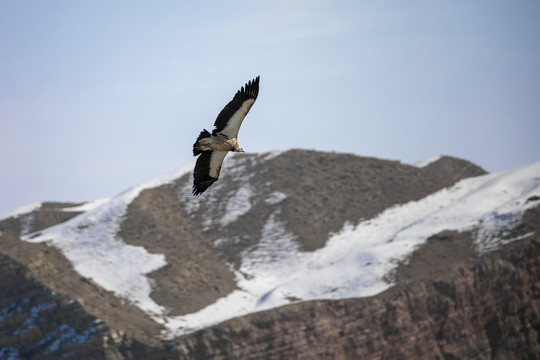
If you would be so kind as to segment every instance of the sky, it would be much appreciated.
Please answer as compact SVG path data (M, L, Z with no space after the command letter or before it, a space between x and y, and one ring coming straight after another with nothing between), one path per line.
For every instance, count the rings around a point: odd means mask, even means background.
M516 1L341 1L327 0L227 1L182 2L178 1L104 1L80 2L51 0L46 2L0 1L0 216L24 205L44 201L76 202L112 196L142 182L194 162L190 149L202 127L210 130L219 111L248 80L261 75L259 98L241 127L238 143L249 153L296 148L341 152L411 163L441 154L467 159L494 173L540 161L540 2L533 0Z

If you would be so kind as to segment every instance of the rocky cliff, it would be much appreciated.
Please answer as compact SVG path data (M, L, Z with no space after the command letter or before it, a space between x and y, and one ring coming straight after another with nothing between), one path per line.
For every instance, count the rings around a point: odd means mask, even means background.
M316 301L292 305L235 319L190 335L179 343L182 358L191 359L458 359L540 359L540 241L536 235L484 256L477 256L472 247L471 234L449 232L435 236L415 252L407 264L402 264L395 275L400 279L399 284L379 295L369 298L328 301ZM540 210L536 208L526 214L520 233L538 232L540 223Z

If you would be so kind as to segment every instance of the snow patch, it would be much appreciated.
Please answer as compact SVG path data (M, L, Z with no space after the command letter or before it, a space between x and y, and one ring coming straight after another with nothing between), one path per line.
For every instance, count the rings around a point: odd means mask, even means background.
M284 200L287 196L283 193L278 191L274 191L264 200L266 204L270 205L274 205L279 203Z
M245 214L250 210L251 206L250 199L254 193L248 183L238 189L234 195L230 197L225 208L225 212L224 216L220 220L220 224L222 227L226 226L231 223L235 222L238 218Z
M431 157L427 159L422 160L415 163L412 165L421 168L428 166L428 165L437 161L441 159L442 157L442 155L438 155L438 156Z
M281 279L291 267L298 253L298 247L294 240L295 236L286 231L284 222L279 219L280 212L278 210L269 216L263 228L261 241L255 246L242 253L242 263L239 270L230 269L235 272L238 289L201 310L191 314L169 318L166 324L167 330L165 336L169 338L189 333L198 329L218 323L231 318L272 307L272 305L264 302L264 294L281 283ZM220 239L220 243L226 240Z
M67 207L59 209L59 211L72 212L85 212L90 211L106 203L112 199L110 198L104 198L102 199L92 200L84 203L80 205L72 207Z
M10 218L16 218L30 213L41 208L42 204L41 202L37 203L36 203L23 206L1 217L0 216L0 221Z
M118 235L121 222L129 204L137 197L142 190L156 187L169 183L178 178L192 168L188 167L166 174L134 187L112 198L94 203L92 209L65 222L42 231L24 236L23 240L30 242L45 242L60 249L79 274L92 280L105 289L113 292L119 297L129 301L151 315L158 317L166 313L166 309L153 301L150 297L151 283L146 274L158 269L166 264L164 254L150 254L142 247L125 244Z
M32 229L32 227L34 223L35 218L35 214L31 213L25 215L21 215L20 218L21 230L19 236L24 236L30 233Z
M202 228L204 232L216 227L224 227L234 222L240 217L245 214L250 210L252 205L251 200L255 191L249 184L249 180L253 175L251 169L260 164L261 158L237 153L232 153L224 160L220 175L220 179L216 182L204 193L198 196L192 196L191 191L192 177L188 183L185 183L177 193L180 202L190 217L194 218L197 212L202 212ZM227 183L231 188L226 195L226 201L220 201L216 194L227 191L223 188ZM235 185L231 186L229 181L223 181L223 178L228 178Z
M279 209L270 215L263 226L261 233L261 238L258 244L252 249L247 251L242 254L242 261L241 270L245 273L249 273L260 265L257 264L264 264L265 267L273 267L277 262L282 263L288 258L290 260L290 255L298 252L298 245L294 242L295 236L287 231L285 222L280 219L281 213Z
M280 155L288 151L289 150L274 150L264 153L260 154L260 155L262 158L262 160L267 161Z

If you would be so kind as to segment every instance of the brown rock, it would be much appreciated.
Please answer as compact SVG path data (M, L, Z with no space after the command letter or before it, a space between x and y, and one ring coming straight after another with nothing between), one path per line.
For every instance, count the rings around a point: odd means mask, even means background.
M446 232L433 238L413 255L408 265L402 265L396 276L401 283L381 294L370 298L330 301L315 301L296 304L231 320L188 336L180 341L178 349L186 359L404 359L540 359L540 243L537 236L511 244L503 249L478 258L472 251L470 239L464 234ZM454 256L442 257L431 275L434 263L425 258L448 251L455 246L461 247L462 260ZM524 222L527 227L538 230L540 223L540 208L527 211Z

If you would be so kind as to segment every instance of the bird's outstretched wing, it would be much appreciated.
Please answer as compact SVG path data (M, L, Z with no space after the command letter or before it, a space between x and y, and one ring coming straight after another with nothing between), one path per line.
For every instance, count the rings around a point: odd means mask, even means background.
M244 119L257 98L259 90L259 75L255 79L251 80L235 94L234 98L227 104L219 114L214 124L213 135L220 133L226 136L230 139L235 138L238 136L239 129Z
M193 187L193 195L198 195L202 193L216 181L218 180L223 161L228 152L226 151L217 151L203 151L197 159L193 174L194 178Z

